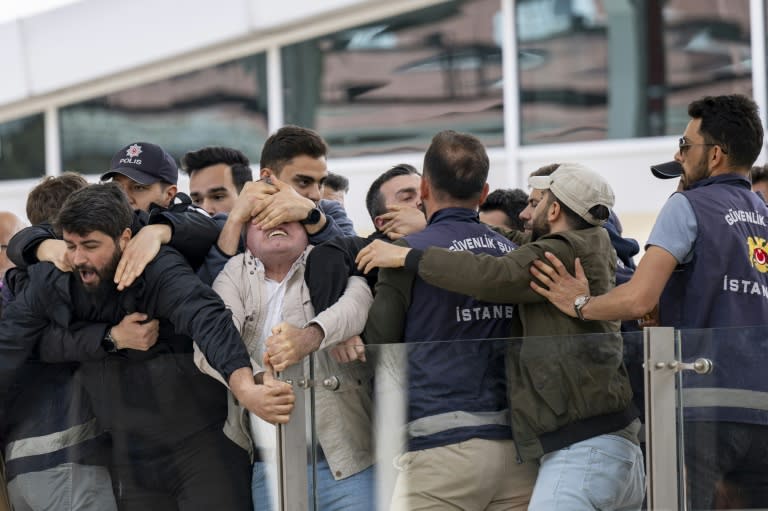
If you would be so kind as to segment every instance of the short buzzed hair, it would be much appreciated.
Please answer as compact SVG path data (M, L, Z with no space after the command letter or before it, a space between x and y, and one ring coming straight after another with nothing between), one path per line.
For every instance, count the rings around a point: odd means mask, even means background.
M187 152L181 160L182 169L191 177L196 172L213 165L224 164L230 167L233 183L238 193L241 191L245 183L253 180L252 172L249 159L239 150L232 148L220 146L210 146L194 151Z
M313 130L297 126L289 125L281 128L266 140L263 147L259 164L262 169L269 168L278 175L286 164L298 156L307 156L315 159L327 156L328 146L321 136Z
M486 183L489 170L489 159L484 146L477 138L469 134L459 133L452 130L445 130L435 135L425 155L423 171L433 190L455 199L466 200L479 197Z
M416 168L409 164L402 163L395 166L381 174L371 185L366 196L366 206L371 220L375 222L375 218L387 212L387 210L384 198L381 192L382 185L395 177L409 175L420 175Z

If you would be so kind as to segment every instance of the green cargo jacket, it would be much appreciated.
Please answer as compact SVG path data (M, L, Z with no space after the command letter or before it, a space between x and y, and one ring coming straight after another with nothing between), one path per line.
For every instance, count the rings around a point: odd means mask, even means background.
M573 273L575 257L579 257L588 279L591 294L604 294L615 286L616 255L606 230L600 226L587 229L548 234L501 257L431 248L424 251L418 262L418 274L427 283L489 302L518 304L512 329L512 340L507 355L507 372L512 428L519 453L524 460L538 459L544 454L568 445L568 434L573 425L590 418L619 414L629 409L632 395L626 369L623 364L623 347L619 321L583 321L567 316L530 288L531 275L528 270L534 260L544 259L544 251L551 252L561 260L569 272ZM622 425L611 431L600 431L596 434L612 432L637 443L637 420L628 426ZM508 236L518 243L524 241L519 234ZM414 263L409 254L408 267Z

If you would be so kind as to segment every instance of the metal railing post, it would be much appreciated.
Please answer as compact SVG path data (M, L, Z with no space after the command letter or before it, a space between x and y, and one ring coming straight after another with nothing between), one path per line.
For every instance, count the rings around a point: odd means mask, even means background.
M644 328L644 371L646 435L647 499L649 510L679 510L679 470L683 469L678 465L678 445L676 399L676 384L677 373L667 367L668 362L675 360L675 329L670 327Z
M280 373L280 379L293 381L295 397L295 404L289 423L277 426L277 463L278 485L278 510L283 511L308 511L307 453L306 420L306 390L296 383L304 379L302 364L295 364Z

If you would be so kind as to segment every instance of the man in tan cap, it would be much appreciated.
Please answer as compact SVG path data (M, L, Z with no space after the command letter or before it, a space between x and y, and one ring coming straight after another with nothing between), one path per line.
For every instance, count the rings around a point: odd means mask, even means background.
M604 293L615 286L616 257L607 231L602 227L615 201L612 189L602 177L581 165L564 162L551 176L531 176L529 185L540 198L532 214L530 239L515 233L513 239L524 244L500 258L473 253L458 246L455 251L435 247L419 250L376 242L362 250L357 260L361 269L404 266L429 284L489 302L516 304L511 336L522 340L510 341L507 350L507 386L512 431L521 459L540 461L539 473L528 509L534 511L557 509L640 509L644 494L644 467L638 439L639 425L623 357L619 321L582 321L566 315L531 289L530 265L548 252L557 255L570 270L579 257L592 289ZM395 277L390 269L379 273L379 284ZM369 315L369 324L377 318L373 307Z

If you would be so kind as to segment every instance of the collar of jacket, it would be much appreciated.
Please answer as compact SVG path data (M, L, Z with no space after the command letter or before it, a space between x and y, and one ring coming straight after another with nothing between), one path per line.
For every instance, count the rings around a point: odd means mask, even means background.
M293 263L285 278L286 279L290 278L299 267L305 265L309 253L313 247L312 245L308 245L303 252ZM263 276L265 272L265 268L262 261L250 253L250 251L246 250L243 260L244 266L250 260L254 262L255 271L257 271Z
M730 173L732 174L724 174L710 177L696 182L687 189L690 190L697 188L714 184L723 184L743 187L747 189L751 189L751 183L748 178L742 175Z
M479 218L479 213L475 210L466 208L452 207L441 209L435 212L429 220L428 225L444 221L458 221L480 223Z

